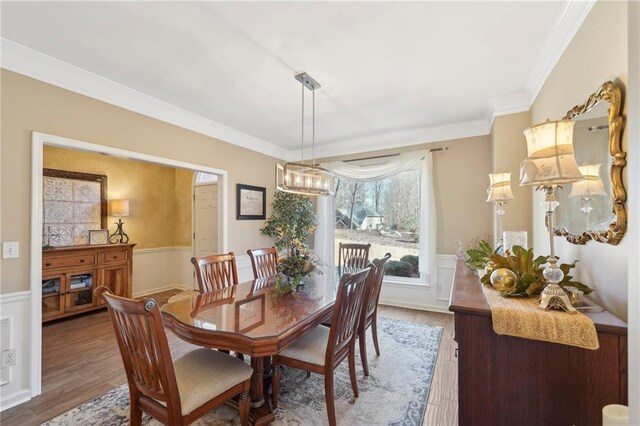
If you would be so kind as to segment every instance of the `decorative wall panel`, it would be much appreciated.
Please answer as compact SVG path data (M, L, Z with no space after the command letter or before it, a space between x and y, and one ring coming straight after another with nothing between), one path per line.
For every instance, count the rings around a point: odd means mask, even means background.
M44 169L43 186L43 243L55 247L81 245L88 244L88 230L106 229L106 211L107 177L103 175L98 175L49 169Z

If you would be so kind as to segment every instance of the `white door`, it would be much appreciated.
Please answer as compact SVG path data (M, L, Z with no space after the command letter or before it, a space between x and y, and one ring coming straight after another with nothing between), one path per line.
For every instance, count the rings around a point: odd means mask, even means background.
M208 184L194 186L194 256L199 257L217 253L218 249L218 184Z

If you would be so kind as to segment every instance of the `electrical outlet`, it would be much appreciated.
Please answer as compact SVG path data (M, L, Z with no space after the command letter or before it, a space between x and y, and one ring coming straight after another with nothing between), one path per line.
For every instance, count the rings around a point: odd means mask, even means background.
M0 368L4 368L17 365L16 364L16 349L8 349L2 351L1 356Z
M20 257L19 256L19 242L3 242L3 247L2 245L3 251L3 259L16 258Z

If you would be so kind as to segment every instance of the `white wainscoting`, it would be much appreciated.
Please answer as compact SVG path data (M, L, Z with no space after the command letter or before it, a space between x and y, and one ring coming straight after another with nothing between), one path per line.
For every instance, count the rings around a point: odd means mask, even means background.
M132 291L134 298L174 288L191 289L197 289L197 282L195 281L193 265L190 260L193 255L193 249L189 247L165 247L161 248L133 250L133 287ZM243 282L253 279L253 275L249 255L236 256L236 260L239 282Z
M16 349L16 365L2 369L1 375L3 383L0 387L0 412L27 401L31 398L30 379L31 351L30 352L31 291L0 294L0 323L2 323L0 341L2 345L1 350Z
M191 247L165 247L161 248L133 250L133 276L132 293L134 297L144 296L149 294L174 288L190 289L194 288L193 266L190 261L193 251Z
M436 283L430 286L422 284L406 283L391 280L383 282L379 304L415 309L449 313L448 309L450 300L450 296L454 275L456 260L455 255L436 255Z

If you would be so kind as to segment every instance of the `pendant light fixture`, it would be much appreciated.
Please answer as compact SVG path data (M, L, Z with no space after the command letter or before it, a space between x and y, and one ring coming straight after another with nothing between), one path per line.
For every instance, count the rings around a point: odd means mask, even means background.
M320 167L315 164L315 90L321 87L319 83L312 78L307 73L303 72L294 77L301 83L302 93L301 162L286 162L283 164L276 164L276 183L277 189L286 192L312 196L321 196L334 195L335 191L334 177L330 172ZM305 163L304 158L304 102L305 88L312 92L312 157L310 163Z

